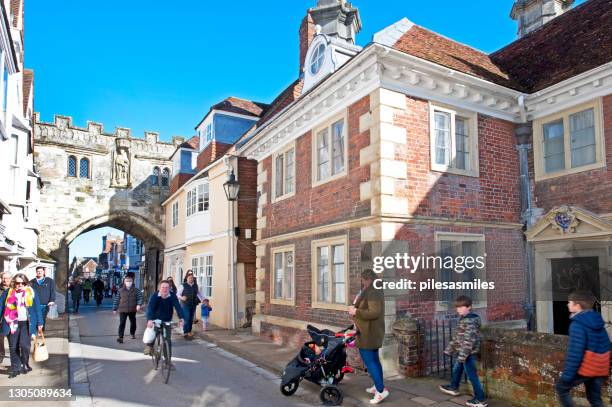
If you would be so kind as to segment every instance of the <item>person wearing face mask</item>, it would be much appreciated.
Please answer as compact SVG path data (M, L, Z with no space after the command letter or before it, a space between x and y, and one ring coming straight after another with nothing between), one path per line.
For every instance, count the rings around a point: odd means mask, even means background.
M31 337L35 337L37 331L42 333L42 316L40 304L34 290L28 284L28 280L26 275L19 273L14 276L12 282L12 286L0 296L0 314L2 317L1 329L3 334L8 337L10 351L11 367L9 373L9 379L13 378L20 374L26 374L33 369L29 365L29 361L31 341Z
M130 334L132 339L135 339L136 327L136 312L140 311L143 301L143 292L132 285L134 280L132 275L128 274L124 279L124 283L119 290L113 301L113 313L116 315L118 311L120 315L120 321L119 325L117 343L123 343L124 332L127 318L130 320Z
M40 265L36 267L36 277L30 280L30 285L34 290L40 302L43 320L43 331L46 326L46 320L49 308L55 304L55 283L53 279L45 276L46 268Z
M6 271L0 274L0 295L9 290L12 276L11 276L10 272ZM4 341L5 335L4 336L0 330L0 364L6 355L5 349L5 345Z

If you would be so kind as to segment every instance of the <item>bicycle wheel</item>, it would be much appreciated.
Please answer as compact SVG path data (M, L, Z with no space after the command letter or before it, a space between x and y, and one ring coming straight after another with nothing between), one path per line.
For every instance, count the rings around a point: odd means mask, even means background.
M171 369L171 353L168 342L164 339L162 342L162 376L164 380L164 383L168 383L170 375Z
M152 345L151 354L154 370L157 370L159 366L159 363L161 355L161 336L162 335L158 334L155 339Z

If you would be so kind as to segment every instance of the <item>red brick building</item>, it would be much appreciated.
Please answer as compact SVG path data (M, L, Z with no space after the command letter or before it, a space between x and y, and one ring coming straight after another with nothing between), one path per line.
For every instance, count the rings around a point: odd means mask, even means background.
M538 308L537 330L550 332L548 320L540 316L554 306L550 298L536 297L536 292L551 297L538 275L540 246L524 240L552 240L548 212L558 205L571 204L571 214L588 227L587 235L606 236L598 249L610 248L611 178L606 163L611 158L610 90L612 75L610 48L610 0L591 0L573 10L566 6L526 27L525 13L533 12L517 1L511 15L519 21L520 39L490 55L437 34L404 19L374 35L373 41L361 49L353 39L362 26L358 10L346 1L331 5L323 1L308 11L300 29L300 77L275 100L254 129L239 144L237 152L258 162L257 269L255 331L282 340L298 339L308 323L338 328L351 322L347 310L360 288L359 274L377 255L403 253L413 256L485 257L485 265L458 272L457 267L436 264L420 267L414 274L402 267L387 267L382 276L384 280L493 282L494 289L465 289L474 297L476 310L486 322L521 325L537 321L526 309ZM426 319L446 318L452 312L451 299L458 291L385 290L387 328L403 313ZM541 174L542 148L546 148L547 169L560 168L558 140L543 144L541 127L564 118L567 132L586 138L572 168L572 141L564 159L570 166L567 171ZM599 267L610 268L610 258L601 254ZM559 126L546 133L546 140L559 136ZM580 43L593 44L586 51Z

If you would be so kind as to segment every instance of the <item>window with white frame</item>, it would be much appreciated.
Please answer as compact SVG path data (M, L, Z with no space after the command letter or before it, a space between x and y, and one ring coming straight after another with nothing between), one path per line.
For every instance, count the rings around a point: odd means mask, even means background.
M272 288L271 297L272 303L293 303L295 299L294 294L294 246L287 246L273 249L272 252Z
M430 112L430 122L431 166L433 170L472 176L478 176L478 148L477 117L476 113L464 112L442 107L431 105Z
M6 64L6 62L5 61L3 65L2 94L2 98L3 96L2 102L3 112L6 112L7 108L8 85L8 68ZM6 55L3 51L3 56L6 57Z
M201 255L192 257L191 268L199 288L204 296L208 298L212 297L213 269L213 255Z
M274 166L273 175L274 173L274 179L273 183L274 187L274 198L276 199L291 195L295 190L295 147L291 147L286 150L276 155L273 162Z
M191 189L187 192L187 198L186 202L187 208L187 217L197 213L208 211L209 207L209 187L208 183L204 183L196 186Z
M208 143L212 141L213 139L213 128L212 123L210 123L206 126L205 131L206 143Z
M315 184L343 175L347 172L347 142L345 118L337 119L314 132L313 153L313 169Z
M435 266L437 274L437 280L443 282L472 282L476 279L486 281L486 271L485 236L481 234L471 234L438 232L435 237L437 252ZM448 290L439 291L437 305L439 309L450 307L456 297L463 295L469 296L478 307L486 303L486 291L469 289L461 290Z
M178 200L172 204L172 227L175 228L178 224L178 213L179 209L178 206Z
M592 169L605 166L605 156L604 152L601 118L601 101L598 99L593 101L534 121L534 150L536 179L543 179Z
M337 239L315 241L312 246L313 266L313 306L325 308L346 308L348 293L348 243L346 237L336 238Z

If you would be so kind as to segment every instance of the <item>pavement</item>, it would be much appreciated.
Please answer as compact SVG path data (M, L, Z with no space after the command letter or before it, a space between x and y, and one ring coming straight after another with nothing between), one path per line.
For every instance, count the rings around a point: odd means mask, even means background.
M276 344L263 337L253 335L246 331L233 332L218 327L212 326L205 332L201 330L201 324L196 324L194 330L199 338L222 348L278 375L282 372L288 362L294 357L298 349ZM447 384L448 381L435 378L429 378L407 379L399 376L385 377L385 384L391 394L381 405L391 407L395 406L410 407L454 407L465 406L466 401L472 398L468 384L463 384L461 390L463 395L456 397L449 396L440 392L437 387L441 384ZM344 394L344 406L368 406L370 397L364 390L371 386L372 382L367 373L357 370L355 374L347 374L339 386ZM300 385L309 393L317 394L321 388L304 380ZM497 400L489 400L489 407L508 407L513 404Z
M116 342L119 317L111 312L111 299L107 299L99 308L92 302L82 305L79 314L63 314L59 320L48 321L46 336L50 359L41 363L32 362L33 372L8 380L8 357L0 366L0 405L11 405L17 402L5 402L8 389L24 386L40 386L63 388L69 385L75 399L69 402L65 401L26 403L27 405L63 407L150 406L246 406L250 407L319 406L319 387L304 380L293 397L285 397L280 392L280 373L298 350L273 343L262 337L252 335L247 331L235 333L213 326L203 333L200 324L194 325L195 340L189 342L182 337L180 329L176 327L173 334L173 361L177 370L172 372L169 384L163 384L160 371L153 370L150 357L143 355L142 333L145 327L144 313L138 313L136 339L130 339L128 322L123 345ZM407 379L398 376L384 378L391 395L382 405L409 407L456 407L464 405L470 394L467 385L462 389L464 395L456 398L440 393L436 387L445 381L431 378L419 379ZM340 386L344 394L344 406L368 406L369 396L364 390L372 384L365 372L346 375ZM493 400L488 403L492 407L505 407L511 404Z
M69 360L68 355L69 351L68 338L68 318L67 314L61 314L59 319L55 320L47 319L47 325L45 331L45 337L50 359L46 361L38 363L31 360L30 364L33 370L26 375L20 375L12 379L8 379L10 364L8 340L3 338L5 342L6 356L0 365L0 405L10 405L14 402L7 402L7 396L9 387L14 389L25 386L42 386L56 388L67 388L69 384ZM68 405L67 403L57 402L36 402L37 406L51 405L55 406Z
M143 355L142 333L145 327L144 313L137 314L137 339L130 339L128 322L123 345L116 342L119 316L112 313L109 299L99 308L93 304L81 306L79 314L72 314L70 318L70 356L72 388L78 399L70 405L77 407L86 406L191 406L236 406L261 407L310 406L315 402L312 395L304 392L290 399L285 398L279 391L280 381L277 375L202 339L186 341L177 329L172 336L173 350L172 360L177 369L171 373L169 384L164 384L161 375L161 370L153 370L150 356Z

